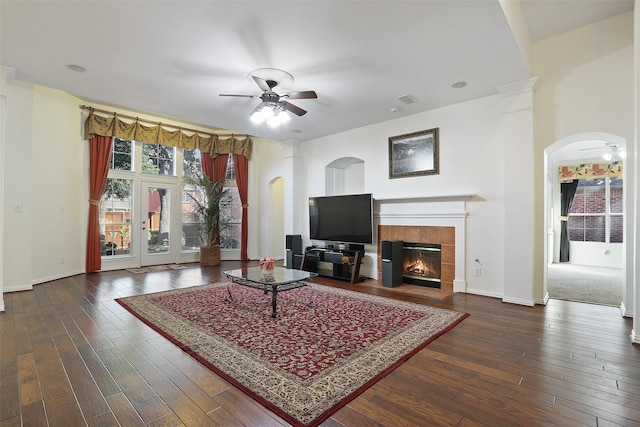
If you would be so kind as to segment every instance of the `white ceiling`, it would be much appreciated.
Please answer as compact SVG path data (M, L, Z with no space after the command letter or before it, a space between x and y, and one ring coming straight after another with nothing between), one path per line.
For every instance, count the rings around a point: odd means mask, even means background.
M196 126L227 129L280 141L306 140L496 93L495 87L530 77L497 0L441 1L126 1L0 1L0 65L16 68L16 79L70 92L86 101L184 121ZM309 112L275 131L250 123L248 116L259 101L249 98L219 97L220 93L260 95L259 87L247 78L249 71L264 67L280 68L294 75L295 81L289 88L276 88L276 92L315 90L319 98L290 101ZM633 0L522 1L532 39L539 39L633 9ZM409 94L419 101L407 106L397 98ZM86 73L76 73L65 67L73 63L86 68ZM462 80L469 84L461 89L452 89L451 84Z

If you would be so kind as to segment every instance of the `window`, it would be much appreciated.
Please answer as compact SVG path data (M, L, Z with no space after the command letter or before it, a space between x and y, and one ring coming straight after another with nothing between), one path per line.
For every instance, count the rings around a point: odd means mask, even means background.
M227 173L225 179L225 187L231 197L231 203L223 209L222 213L230 220L228 226L221 234L221 249L240 249L241 239L242 205L240 199L235 176L235 166L233 160L233 155L229 153L227 165Z
M131 240L132 190L133 181L129 179L118 179L108 178L100 205L100 225L101 251L103 256L125 255L129 255L131 250Z
M175 154L175 147L169 147L158 144L152 144L142 143L142 167L141 171L148 174L165 175L174 176L175 174L174 162Z
M182 194L182 250L190 251L199 249L202 242L200 236L199 227L198 223L193 215L193 201L192 196L197 196L197 190L193 185L184 184ZM201 157L199 150L183 150L183 178L193 178L197 176L202 172Z
M242 208L235 178L235 169L233 161L233 155L228 155L227 164L227 173L225 177L225 188L231 199L231 203L224 205L220 214L230 219L228 225L221 233L221 250L240 250L241 236ZM192 214L193 206L191 195L197 195L197 190L191 185L187 184L183 186L182 199L182 250L198 250L201 244L198 224ZM202 168L200 150L183 150L183 174L184 178L193 177L201 173Z
M613 178L603 178L595 181L580 180L577 189L570 211L568 223L569 241L622 243L623 239L623 180Z
M161 182L174 183L182 186L181 215L181 251L186 252L197 252L201 245L199 226L192 214L193 209L191 195L197 194L197 189L183 181L187 178L194 177L202 173L201 155L199 150L186 150L154 144L150 144L114 138L107 183L100 204L100 219L102 256L109 257L120 255L136 256L136 240L132 238L132 222L138 223L133 207L137 205L135 199L142 183L150 180L149 175L162 176ZM242 209L235 181L235 170L233 162L233 156L229 156L225 188L228 188L233 200L231 206L224 208L224 213L231 218L231 224L222 234L222 250L236 250L240 248L240 244ZM140 233L134 229L136 236Z
M201 158L201 154L199 150L183 150L183 177L188 178L196 177L201 173L202 169Z
M114 138L111 158L110 163L110 169L115 170L123 170L130 171L132 170L133 160L132 149L133 141L127 140L123 140L118 138Z

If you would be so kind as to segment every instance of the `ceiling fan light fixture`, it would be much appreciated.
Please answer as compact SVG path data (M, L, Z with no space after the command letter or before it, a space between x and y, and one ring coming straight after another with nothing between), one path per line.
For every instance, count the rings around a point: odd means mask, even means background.
M265 121L266 120L267 120L275 115L275 113L273 107L269 105L263 105L262 110L261 108L261 113Z
M266 118L265 117L262 112L262 105L257 106L250 115L250 120L255 124L260 124L264 122Z
M271 128L276 128L281 124L279 118L278 120L278 116L274 115L267 120L267 125Z
M282 110L276 116L280 123L280 124L284 124L290 121L291 119L291 118L287 112L283 110Z

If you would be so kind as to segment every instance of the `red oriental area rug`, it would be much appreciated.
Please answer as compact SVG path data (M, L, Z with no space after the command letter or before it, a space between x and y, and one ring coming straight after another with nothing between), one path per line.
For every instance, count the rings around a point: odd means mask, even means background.
M125 308L189 353L195 358L253 398L295 426L316 426L439 336L451 329L465 318L467 314L314 284L278 294L278 318L271 318L271 296L261 291L226 283L213 284L117 299ZM234 298L232 303L227 302L227 285Z

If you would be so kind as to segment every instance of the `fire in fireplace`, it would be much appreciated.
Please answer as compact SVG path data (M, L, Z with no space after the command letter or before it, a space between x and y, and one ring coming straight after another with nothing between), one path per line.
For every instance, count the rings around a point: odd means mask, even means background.
M403 242L403 282L416 285L437 288L441 288L441 245L437 244L432 244Z

